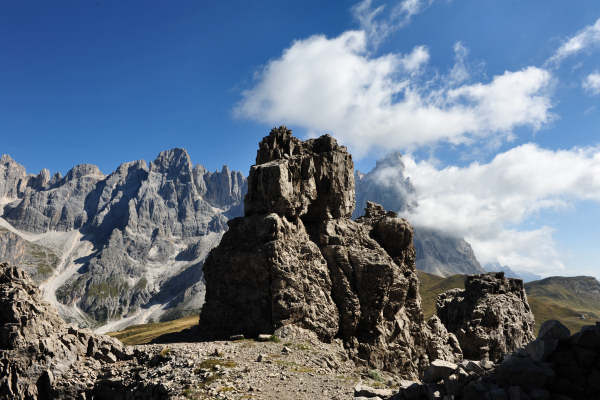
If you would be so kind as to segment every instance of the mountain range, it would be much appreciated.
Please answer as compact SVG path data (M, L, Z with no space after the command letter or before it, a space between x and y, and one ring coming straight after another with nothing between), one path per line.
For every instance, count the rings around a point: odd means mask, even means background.
M118 330L133 324L174 319L197 313L204 301L205 288L202 267L208 252L219 243L229 219L243 214L243 200L247 190L247 181L244 175L225 166L220 171L210 172L200 165L193 165L187 151L177 148L161 152L153 162L135 161L123 164L106 176L95 165L85 164L74 166L64 177L44 169L36 175L26 173L26 168L5 154L0 160L0 259L23 266L41 287L46 299L56 306L64 319L105 332ZM355 172L356 196L355 218L362 215L367 201L375 201L388 209L403 212L419 207L411 179L404 176L404 167L400 153L393 153L378 161L369 173ZM457 236L429 228L416 226L414 236L417 269L443 277L484 272L469 243ZM506 271L508 267L485 265L490 268Z
M96 166L87 164L75 166L63 177L43 169L38 175L27 174L24 167L5 154L0 160L0 258L26 267L42 288L45 298L57 307L62 317L79 324L94 327L102 325L101 331L117 329L133 323L176 317L198 311L204 300L204 284L202 278L202 263L207 254L219 241L226 228L228 218L240 214L246 181L242 174L224 167L221 171L210 172L200 165L193 165L187 152L181 148L161 152L148 166L144 160L125 163L108 175L104 175Z

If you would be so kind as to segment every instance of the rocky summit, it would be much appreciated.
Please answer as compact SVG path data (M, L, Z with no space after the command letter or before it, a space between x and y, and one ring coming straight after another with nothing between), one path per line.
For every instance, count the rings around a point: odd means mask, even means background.
M287 128L281 127L271 131L260 143L255 165L251 167L245 201L245 216L231 220L219 246L212 250L205 262L206 301L201 313L199 328L203 337L214 339L240 334L251 337L261 334L276 334L281 337L302 331L314 332L323 343L341 338L348 353L357 363L394 372L408 378L417 378L433 359L460 360L461 354L457 339L435 320L425 323L422 313L416 273L412 228L407 221L373 203L368 203L365 215L355 221L350 218L354 207L354 178L352 157L329 135L304 141L295 138Z
M456 334L465 357L479 360L484 359L496 362L502 359L504 355L523 347L535 338L534 329L534 318L529 305L522 280L505 277L503 272L467 276L465 282L465 289L454 289L439 295L436 304L437 314L449 331Z

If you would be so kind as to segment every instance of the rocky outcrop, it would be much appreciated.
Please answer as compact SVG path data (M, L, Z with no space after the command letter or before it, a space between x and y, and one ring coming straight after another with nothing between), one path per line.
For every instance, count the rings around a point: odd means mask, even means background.
M242 174L224 167L221 171L210 172L199 165L193 165L187 152L181 148L161 152L154 162L136 161L122 164L111 174L104 176L96 166L86 164L73 167L64 178L57 175L51 178L47 169L36 176L26 174L25 169L5 155L0 164L0 216L12 225L11 232L0 236L0 259L15 262L25 267L31 260L40 259L40 273L34 272L35 264L28 269L37 283L42 283L48 299L54 301L64 318L83 324L100 324L129 316L131 324L168 317L172 318L198 312L204 300L204 284L202 278L202 263L209 250L217 244L226 227L227 218L241 214L241 198L247 186ZM41 260L42 253L56 254L57 265ZM24 252L15 252L15 246L2 246L3 236L5 241L18 245Z
M384 208L408 215L418 207L416 188L410 178L406 176L401 153L394 152L377 161L375 167L365 175L357 170L355 174L356 190L356 208L353 214L353 218L358 218L368 201L375 202L384 206ZM476 274L485 272L478 261L469 243L453 234L421 226L415 226L413 239L416 252L416 265L417 269L440 276L448 276L456 274Z
M600 398L600 367L600 325L586 326L579 332L571 336L569 330L557 321L550 320L542 325L538 338L524 349L520 349L509 355L499 364L495 365L490 362L464 361L424 384L417 383L405 388L389 399L402 400L441 398L453 398L459 400L500 399L562 399L583 400Z
M283 336L290 327L312 331L324 342L341 337L352 359L372 367L394 371L408 377L417 377L422 367L428 365L430 357L461 358L456 338L434 322L435 334L423 319L414 262L415 252L412 245L413 231L407 221L373 203L368 204L365 215L356 221L350 219L354 204L354 180L352 159L343 146L327 135L305 141L295 138L287 128L276 128L260 143L255 166L251 168L245 202L245 217L233 219L219 246L212 250L204 265L204 276L207 288L206 301L201 313L199 329L205 338L222 338L237 334L249 336L277 332Z
M75 329L65 325L54 309L42 301L39 291L25 272L15 267L0 263L0 398L27 399L79 398L94 387L97 374L103 365L131 359L133 354L122 346L117 340L103 336L97 336L88 331Z
M480 360L484 359L496 362L502 359L504 355L512 352L524 346L535 338L533 330L534 326L534 318L529 305L522 281L517 279L507 279L502 272L497 273L474 275L468 276L465 281L465 289L454 289L439 295L436 302L437 314L448 330L457 336L465 358Z

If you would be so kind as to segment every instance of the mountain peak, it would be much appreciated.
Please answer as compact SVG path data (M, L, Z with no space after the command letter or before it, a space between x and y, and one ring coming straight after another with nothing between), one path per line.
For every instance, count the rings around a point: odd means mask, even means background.
M81 178L85 176L93 176L102 178L104 175L96 165L90 164L79 164L70 169L65 177L67 180L71 180Z
M11 163L16 161L10 156L11 155L6 154L2 154L2 156L0 158L0 163Z
M150 164L150 170L155 172L168 174L166 175L171 178L181 175L183 173L191 176L191 172L193 167L190 156L186 150L182 148L174 148L160 152L156 159Z

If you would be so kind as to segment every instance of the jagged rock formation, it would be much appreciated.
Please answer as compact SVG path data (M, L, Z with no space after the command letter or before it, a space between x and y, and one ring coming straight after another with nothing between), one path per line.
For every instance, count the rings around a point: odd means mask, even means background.
M19 269L0 263L0 363L0 399L13 400L134 400L205 399L236 400L242 398L265 399L283 399L350 398L353 388L353 379L358 378L360 372L348 358L341 343L323 343L311 336L284 344L272 342L250 343L242 340L223 342L178 343L124 347L115 340L68 326L60 319L52 306L42 301L40 292L26 273ZM344 379L330 379L337 375Z
M496 362L502 359L504 355L524 346L535 338L533 330L534 324L534 318L529 305L522 281L517 279L508 279L501 273L473 275L467 277L465 281L465 289L454 289L439 295L436 302L437 314L448 330L457 336L465 358L479 360L486 359Z
M437 398L453 398L459 400L500 399L540 399L583 400L600 398L600 370L598 366L600 361L600 325L586 326L579 332L571 336L569 330L557 321L548 321L542 325L538 338L524 349L519 350L507 356L503 362L499 364L466 361L445 372L434 381L423 384L416 383L403 389L389 400L405 400L430 399L432 394L437 392Z
M282 127L275 129L260 143L255 166L251 168L245 202L245 217L233 219L219 246L212 250L204 265L204 275L207 287L206 302L202 310L199 328L205 338L221 338L236 334L250 336L278 331L283 335L290 326L315 332L322 341L330 341L337 336L343 340L349 353L355 360L378 368L396 371L404 376L416 377L431 357L460 358L460 350L453 335L436 337L423 319L414 262L415 253L412 244L413 231L407 221L373 203L367 204L366 215L355 221L350 219L354 204L354 176L351 156L328 135L305 141L293 137L290 130ZM444 335L446 331L433 321L437 335Z
M57 264L47 264L39 274L30 269L37 283L41 283L47 299L54 302L64 318L82 323L88 318L95 324L125 317L131 323L198 312L203 302L202 263L209 250L216 245L225 229L228 217L239 215L246 182L242 174L224 167L222 171L212 173L199 166L193 166L187 152L181 148L162 152L149 166L143 161L124 163L106 177L96 166L84 164L74 167L63 178L58 174L51 178L47 169L36 176L26 174L25 169L7 156L2 157L0 169L0 223L12 232L4 239L20 245L22 249L35 249L56 255L59 259ZM0 258L20 263L33 257L31 253L18 255L11 246L2 246L0 234Z
M96 377L102 365L132 358L131 352L124 348L118 341L108 337L92 335L89 331L74 329L65 325L54 309L42 301L41 296L37 288L23 270L0 263L0 335L0 397L8 399L28 399L79 398L94 387Z
M405 176L405 167L400 153L392 153L376 162L376 166L367 174L356 171L355 175L356 189L356 208L352 217L357 219L369 200L382 205L386 209L409 215L411 211L418 207L416 190L410 178ZM414 229L414 244L416 251L416 265L417 269L440 276L448 276L456 274L476 274L485 272L476 258L470 244L463 239L454 235L434 229L417 226Z

